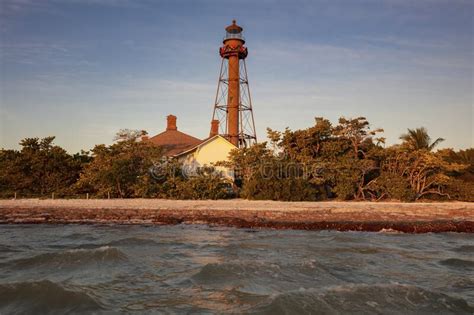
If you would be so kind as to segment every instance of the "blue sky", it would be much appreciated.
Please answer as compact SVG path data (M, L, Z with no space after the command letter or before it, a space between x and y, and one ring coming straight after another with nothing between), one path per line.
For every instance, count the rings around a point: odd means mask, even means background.
M56 143L73 153L100 143L112 143L114 135L121 128L144 129L153 135L165 129L165 115L178 115L178 129L202 139L208 135L220 63L218 51L226 27L234 18L243 26L249 52L247 64L258 137L264 141L267 127L279 130L305 128L313 125L315 116L322 116L336 123L339 116L351 117L366 116L373 128L384 127L388 144L395 144L407 128L427 127L432 137L447 138L441 147L465 148L473 147L473 28L474 2L469 0L277 1L223 1L69 0L1 0L0 7L0 147L17 149L20 138L56 135Z

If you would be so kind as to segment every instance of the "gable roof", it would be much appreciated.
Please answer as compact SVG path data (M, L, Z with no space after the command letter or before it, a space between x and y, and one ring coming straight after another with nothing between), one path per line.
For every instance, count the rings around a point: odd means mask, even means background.
M214 139L220 138L230 145L236 148L237 148L235 145L230 142L224 137L221 135L215 135L213 136L206 138L208 139L203 140L199 143L194 146L189 148L189 149L182 151L179 153L175 154L175 156L180 156L194 151L210 142L216 140Z
M203 142L204 141L184 133L177 130L167 130L146 140L158 146L161 146L164 150L164 156L173 156L181 153L194 147Z

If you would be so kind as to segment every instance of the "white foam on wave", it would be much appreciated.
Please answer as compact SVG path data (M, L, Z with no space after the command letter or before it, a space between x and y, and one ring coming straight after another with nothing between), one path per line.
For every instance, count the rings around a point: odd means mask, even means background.
M377 232L379 233L396 234L403 234L404 232L390 228L382 228L382 229Z
M104 245L106 246L102 246L95 248L84 248L70 249L65 251L65 252L70 253L74 253L89 252L93 251L92 252L96 251L101 252L107 251L116 248L110 247L112 246Z

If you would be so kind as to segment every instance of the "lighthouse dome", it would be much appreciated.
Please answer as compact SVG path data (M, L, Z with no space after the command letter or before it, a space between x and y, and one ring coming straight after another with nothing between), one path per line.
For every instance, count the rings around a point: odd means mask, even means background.
M236 20L233 20L231 25L227 26L226 29L227 33L234 34L238 34L242 32L243 28L236 24Z

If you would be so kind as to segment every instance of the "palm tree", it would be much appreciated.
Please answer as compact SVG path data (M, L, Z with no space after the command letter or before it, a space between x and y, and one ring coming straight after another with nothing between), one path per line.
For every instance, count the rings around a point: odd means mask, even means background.
M408 129L408 133L400 135L400 139L403 140L403 144L409 148L413 150L418 150L425 149L429 151L433 150L440 142L445 140L442 138L438 138L433 142L431 144L431 139L426 128L422 127L420 128L412 129Z

